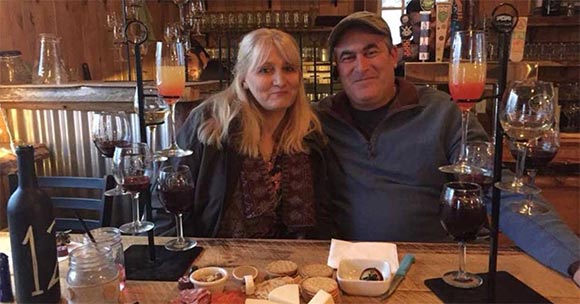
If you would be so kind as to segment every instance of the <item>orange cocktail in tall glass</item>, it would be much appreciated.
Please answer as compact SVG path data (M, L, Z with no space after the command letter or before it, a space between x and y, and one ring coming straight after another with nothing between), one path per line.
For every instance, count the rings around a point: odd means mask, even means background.
M485 33L482 31L458 31L455 34L452 42L448 81L449 88L452 99L456 102L462 111L461 128L461 146L459 155L456 162L439 168L442 172L462 175L469 174L479 174L482 169L474 167L468 164L465 153L468 124L469 112L473 105L480 100L484 90L486 75L486 56Z
M182 95L184 90L185 84L185 70L184 66L158 66L157 69L156 78L157 82L158 94L163 97L167 104L171 105L175 104Z
M469 111L481 97L483 93L485 85L486 70L486 66L485 62L460 62L457 64L450 65L449 80L449 91L454 101L457 102L462 111Z
M169 106L169 116L171 120L170 125L170 147L159 151L157 154L168 157L182 157L192 154L192 150L185 150L180 148L177 144L175 138L175 105L182 96L185 86L185 58L183 45L179 42L157 42L156 49L156 82L159 96L161 96Z

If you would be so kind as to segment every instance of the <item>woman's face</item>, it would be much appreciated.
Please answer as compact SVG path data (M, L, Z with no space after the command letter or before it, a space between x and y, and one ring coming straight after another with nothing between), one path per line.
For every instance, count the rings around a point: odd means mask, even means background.
M264 62L249 70L246 75L243 84L244 88L249 90L261 107L265 113L284 113L295 102L300 84L299 80L300 74L298 68L285 60L276 48L271 49Z

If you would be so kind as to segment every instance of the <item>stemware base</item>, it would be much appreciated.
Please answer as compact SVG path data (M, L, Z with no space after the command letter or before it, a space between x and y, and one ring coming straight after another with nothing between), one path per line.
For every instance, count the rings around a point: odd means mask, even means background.
M108 190L104 192L104 195L107 196L117 196L128 195L129 193L125 191L124 190L123 188L118 185L116 187Z
M118 228L120 231L125 234L134 234L143 233L151 230L155 227L154 223L146 221L141 221L137 222L133 222L124 224Z
M442 278L444 282L450 285L458 288L469 289L478 287L482 285L483 279L478 275L467 272L462 273L461 275L459 271L452 271L444 274Z
M541 214L548 212L548 208L547 208L541 204L530 200L526 200L524 201L516 202L511 205L510 209L515 212L524 215L529 216Z
M521 184L516 183L513 181L508 181L506 182L499 182L495 183L495 186L501 190L520 194L531 194L531 195L540 193L541 189L537 187L531 185Z
M184 251L189 250L193 248L197 245L197 241L187 238L180 239L176 238L169 241L165 243L164 247L168 250L171 251Z
M453 164L439 167L439 171L446 173L463 175L486 174L487 170L468 165L469 164L459 163L455 163L457 164Z
M155 153L157 156L166 157L183 157L191 155L194 152L190 150L186 150L179 148L175 148L177 149L166 149L158 151Z

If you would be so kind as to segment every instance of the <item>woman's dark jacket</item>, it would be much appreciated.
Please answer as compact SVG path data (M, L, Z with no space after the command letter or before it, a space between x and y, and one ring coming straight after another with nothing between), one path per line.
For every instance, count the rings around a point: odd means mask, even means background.
M193 154L180 160L180 164L184 164L190 166L196 185L193 212L186 215L184 219L184 234L189 236L208 237L215 237L219 231L221 219L224 213L226 204L230 199L238 182L243 156L236 151L234 147L225 143L221 149L213 145L207 145L200 142L197 135L197 130L204 117L204 103L192 111L178 133L177 138L178 145L182 148L192 150ZM306 237L313 238L326 239L332 237L334 229L329 214L329 191L327 187L327 173L326 158L328 151L323 139L320 135L311 133L304 139L306 145L309 149L313 173L314 191L316 199L317 225L314 230L314 234Z

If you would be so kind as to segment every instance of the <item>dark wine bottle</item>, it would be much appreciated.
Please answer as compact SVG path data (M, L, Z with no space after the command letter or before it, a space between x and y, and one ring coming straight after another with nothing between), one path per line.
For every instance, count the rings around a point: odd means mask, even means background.
M34 165L34 150L32 146L19 146L16 150L18 166L18 187L9 199L7 209L8 220L15 285L15 293L16 301L20 303L59 303L61 298L55 234L55 222L51 200L39 187L37 182Z

